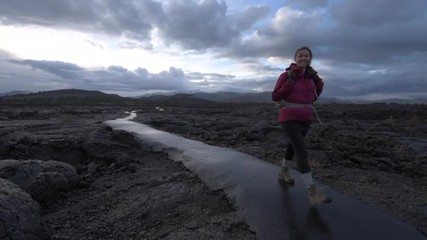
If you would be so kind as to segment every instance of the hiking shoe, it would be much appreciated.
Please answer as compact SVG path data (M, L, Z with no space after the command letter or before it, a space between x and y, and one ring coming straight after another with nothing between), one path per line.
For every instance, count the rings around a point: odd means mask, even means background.
M315 205L322 205L328 203L332 201L332 199L327 196L316 188L316 187L312 185L308 189L309 201L310 199L310 204Z
M281 169L278 175L279 175L279 179L285 181L285 182L290 184L294 184L294 179L290 176L289 169L288 167L281 167Z

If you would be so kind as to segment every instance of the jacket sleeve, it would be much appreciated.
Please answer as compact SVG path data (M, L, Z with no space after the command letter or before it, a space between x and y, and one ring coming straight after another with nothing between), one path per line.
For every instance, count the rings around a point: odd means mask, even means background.
M272 93L272 100L275 101L279 101L281 100L291 92L295 85L295 81L291 80L288 80L287 74L288 73L284 72L279 77L276 83L276 85Z

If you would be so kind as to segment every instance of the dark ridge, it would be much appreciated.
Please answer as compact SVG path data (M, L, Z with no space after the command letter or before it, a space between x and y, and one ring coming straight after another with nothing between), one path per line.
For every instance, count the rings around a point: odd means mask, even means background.
M175 94L177 95L168 96L154 95L156 96L145 97L139 98L142 100L162 105L173 106L184 106L188 107L193 106L198 106L217 105L221 103L196 97L195 97L191 94Z
M5 98L7 98L11 99L28 98L47 98L45 97L51 98L72 97L86 97L101 96L120 97L119 95L115 94L109 94L99 91L93 90L71 89L59 89L61 90L43 91L35 93L10 95Z
M221 106L225 104L266 104L264 103L274 104L271 98L271 91L252 93L222 92L211 93L201 92L197 92L189 94L183 94L167 95L155 94L150 96L134 97L122 97L116 94L109 94L99 91L93 90L71 89L59 89L61 90L43 91L36 93L26 93L22 91L16 91L0 94L0 105L59 105L63 104L80 105L103 105L118 104L123 105L146 103L144 104L155 105L186 106L190 107L203 106ZM427 98L407 99L386 99L379 101L356 101L344 99L340 99L321 96L315 104L339 103L344 104L427 104Z
M35 93L25 94L21 94L10 96L0 97L0 105L13 106L59 106L63 105L78 106L88 106L111 105L133 105L142 103L142 101L120 96L116 94L107 94L100 91L92 91L77 89L62 89L60 90L46 91Z
M17 91L12 91L4 93L0 93L0 97L9 96L20 95L24 94L28 94L32 93L30 91L26 91L16 90Z

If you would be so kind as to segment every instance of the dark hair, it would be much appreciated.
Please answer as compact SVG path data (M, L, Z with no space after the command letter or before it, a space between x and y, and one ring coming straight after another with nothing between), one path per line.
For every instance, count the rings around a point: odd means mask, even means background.
M310 48L306 46L303 46L299 48L295 51L294 58L295 61L296 59L296 57L299 51L303 50L307 50L308 51L310 56L310 60L309 65L311 64L311 60L313 57L313 56L312 52Z

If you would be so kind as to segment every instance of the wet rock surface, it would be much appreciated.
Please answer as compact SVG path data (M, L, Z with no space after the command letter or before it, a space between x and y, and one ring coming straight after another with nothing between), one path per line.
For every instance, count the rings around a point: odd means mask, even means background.
M314 122L306 140L312 169L316 178L340 192L358 199L367 204L381 209L417 227L417 229L427 236L427 105L370 104L323 104L316 107L323 124ZM162 112L145 112L133 120L158 129L174 133L184 137L205 142L213 145L231 148L254 156L274 164L280 164L286 144L276 120L277 111L272 104L246 106L245 105L216 108L181 108L164 107Z
M57 182L56 187L46 196L30 198L34 223L41 239L50 234L52 239L255 239L255 235L237 214L222 192L210 190L191 172L182 165L169 159L165 154L153 152L148 146L138 141L130 134L123 131L114 131L101 122L127 116L125 112L133 109L118 107L23 108L0 107L0 163L20 162L13 169L26 169L33 163L61 162L74 169L76 173L47 170L22 178L33 184L38 180L48 185ZM323 124L314 122L306 140L311 164L316 178L338 191L381 209L415 226L423 233L427 233L427 105L388 105L374 104L360 105L324 104L316 107ZM263 160L279 165L286 145L276 121L277 113L272 104L254 105L230 105L218 107L210 106L193 108L161 106L164 111L159 111L152 107L143 107L135 121L166 131L214 145L232 148L255 156ZM10 170L2 173L2 181L12 182L16 175ZM14 216L25 217L26 211L13 211ZM24 189L23 185L19 190L30 196Z
M135 139L131 134L123 131L115 131L101 122L127 116L123 108L73 108L66 111L49 108L28 109L24 108L5 108L0 109L2 117L0 127L0 163L2 167L0 181L11 184L27 198L25 204L14 206L14 202L19 203L21 197L7 193L9 203L17 209L23 206L33 206L30 210L14 211L9 207L0 212L0 226L6 226L8 216L18 219L15 225L8 227L8 239L248 239L255 239L255 234L236 212L222 191L212 191L180 163L172 161L165 154L153 152L151 148ZM26 220L27 211L31 211L32 221L27 229L21 226ZM44 195L34 194L41 192L39 188L27 187L44 183L46 190ZM27 237L9 235L11 231L24 232ZM29 235L35 231L40 235ZM21 183L20 187L11 181Z

